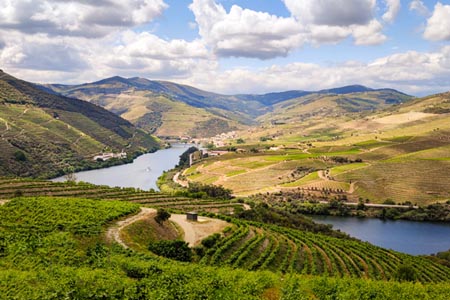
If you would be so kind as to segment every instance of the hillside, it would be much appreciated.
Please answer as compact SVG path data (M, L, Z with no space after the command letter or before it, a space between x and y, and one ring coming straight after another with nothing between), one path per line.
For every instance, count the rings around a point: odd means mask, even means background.
M55 92L85 100L101 106L117 114L133 123L137 126L158 136L168 137L173 136L210 137L225 132L243 128L243 124L248 124L254 122L246 113L263 108L263 106L255 102L253 106L232 97L224 96L199 90L192 87L161 81L152 81L141 78L131 78L127 79L116 76L96 82L74 86L60 85L45 85Z
M345 88L327 90L293 99L282 102L275 105L273 110L270 114L260 117L259 120L263 122L270 121L280 123L296 123L305 121L315 117L323 118L324 117L337 117L359 112L371 112L375 110L383 109L393 105L402 103L412 98L411 97L397 91L384 89L382 90L372 90L363 87L359 88L343 87Z
M287 117L297 121L275 122L250 131L240 132L239 136L246 144L238 144L237 140L229 141L244 153L232 153L216 158L211 158L200 162L185 170L183 175L192 181L219 184L234 191L236 195L244 196L261 193L298 192L304 200L325 200L346 198L353 202L363 199L375 203L381 203L389 199L398 203L408 202L420 205L426 205L436 202L446 202L450 197L449 157L450 141L450 131L449 92L413 100L394 106L387 106L381 111L361 113L348 113L336 116L316 115L301 121L296 113L289 115L287 110ZM343 96L322 96L330 105L335 100ZM302 109L308 106L298 107Z
M158 142L152 137L135 127L131 123L96 105L80 100L46 92L32 84L13 77L0 71L0 148L2 152L0 159L0 175L7 175L53 177L71 169L95 168L106 165L92 161L93 157L103 151L110 152L117 152L126 151L129 160L138 153L155 150L159 147Z
M311 297L321 299L333 298L354 299L369 292L372 298L379 299L447 299L450 269L436 259L407 255L373 246L356 240L338 238L270 224L241 220L224 216L213 216L223 218L230 224L221 234L206 241L191 251L191 259L183 263L155 255L145 248L133 251L111 241L106 233L109 228L114 228L119 220L129 218L140 211L139 201L129 203L127 198L154 199L148 204L185 211L190 208L181 208L188 199L173 201L167 199L159 202L155 193L124 189L100 187L83 183L54 183L43 181L0 179L1 186L20 188L28 195L43 193L45 189L55 192L60 196L11 198L5 193L3 197L9 201L0 203L0 256L1 298L40 299L53 295L56 300L70 294L71 298L88 299L98 299L102 294L105 299L175 299L295 299ZM208 198L210 207L216 200ZM84 194L97 200L84 199ZM121 195L115 199L123 201L111 201L115 195ZM206 207L208 199L201 199ZM148 228L146 234L153 234Z
M332 106L324 113L328 114L338 105L344 109L331 113L357 112L382 108L388 105L404 102L411 97L396 91L387 89L375 90L361 86L350 86L314 92L297 90L264 94L258 95L254 94L224 95L203 91L193 87L164 81L153 81L141 78L124 78L116 76L96 82L72 86L55 84L44 86L55 92L89 101L98 104L132 122L143 129L149 130L159 136L178 136L182 135L208 137L224 132L243 128L243 125L256 125L255 118L260 117L260 121L265 120L264 115L275 115L274 119L285 119L288 110L293 114L299 113L291 107L299 107L308 106L302 110L310 114L316 114L307 104L320 108L329 103L321 98L332 97L337 97L336 104Z

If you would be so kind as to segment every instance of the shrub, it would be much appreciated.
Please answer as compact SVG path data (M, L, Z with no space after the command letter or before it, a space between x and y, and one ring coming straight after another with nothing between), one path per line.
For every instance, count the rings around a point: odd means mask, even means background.
M395 275L395 278L400 281L415 281L417 278L417 273L416 271L411 265L407 264L403 264L398 267L398 268Z
M170 218L171 214L165 210L161 208L159 208L155 217L154 218L157 223L161 225L164 221L166 221Z
M25 155L22 151L19 150L14 153L14 157L16 161L26 161L27 159Z
M201 243L204 247L208 248L212 248L219 240L221 236L217 233L214 234L209 236L202 240Z
M192 252L187 243L183 241L179 240L164 240L156 242L150 244L148 249L154 253L158 255L163 256L167 258L174 259L180 261L188 262L192 260Z

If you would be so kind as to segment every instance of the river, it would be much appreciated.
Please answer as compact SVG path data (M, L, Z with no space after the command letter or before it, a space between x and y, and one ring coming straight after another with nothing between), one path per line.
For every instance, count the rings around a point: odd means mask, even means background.
M322 223L332 224L335 229L339 229L357 238L385 248L415 255L422 254L430 254L450 249L450 224L423 222L379 220L379 219L348 217L314 216L312 220ZM145 154L135 159L132 163L108 168L79 172L75 173L77 180L102 185L139 188L145 190L153 189L158 190L156 183L158 177L165 171L171 169L178 163L180 155L189 148L192 144L173 144L172 148L160 150L154 153ZM64 177L54 178L53 181L65 181Z
M383 220L371 218L344 217L326 216L313 216L312 219L319 223L332 224L334 229L338 229L352 236L364 241L367 241L375 245L413 255L429 254L450 250L450 223L417 222L401 220Z
M151 189L158 190L156 183L158 177L165 171L173 168L178 163L180 155L193 145L191 144L172 144L171 148L159 150L156 152L142 155L135 159L132 163L100 169L78 172L74 174L77 180L91 183L99 185L107 185L112 187L116 186L121 187L130 187L139 188L143 190L149 190ZM63 176L51 180L56 182L66 180Z

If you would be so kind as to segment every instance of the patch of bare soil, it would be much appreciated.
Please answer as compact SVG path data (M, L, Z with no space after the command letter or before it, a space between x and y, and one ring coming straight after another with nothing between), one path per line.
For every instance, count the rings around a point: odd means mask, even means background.
M189 221L186 219L186 215L176 214L172 214L169 220L176 223L183 229L184 233L184 240L189 244L190 248L199 244L201 240L212 234L217 233L223 231L225 227L229 226L230 224L222 220L204 217L199 216L197 222Z

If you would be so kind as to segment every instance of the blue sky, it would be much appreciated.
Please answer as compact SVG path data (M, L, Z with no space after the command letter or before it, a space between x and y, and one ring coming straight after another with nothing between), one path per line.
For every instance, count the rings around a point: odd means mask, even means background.
M48 0L0 0L0 67L15 76L37 82L82 83L117 75L128 77L138 76L153 79L169 80L220 93L261 93L294 89L313 90L353 84L363 84L375 88L390 87L415 95L423 95L450 90L450 2L441 0L241 0L105 0L89 2L81 0L64 1Z

